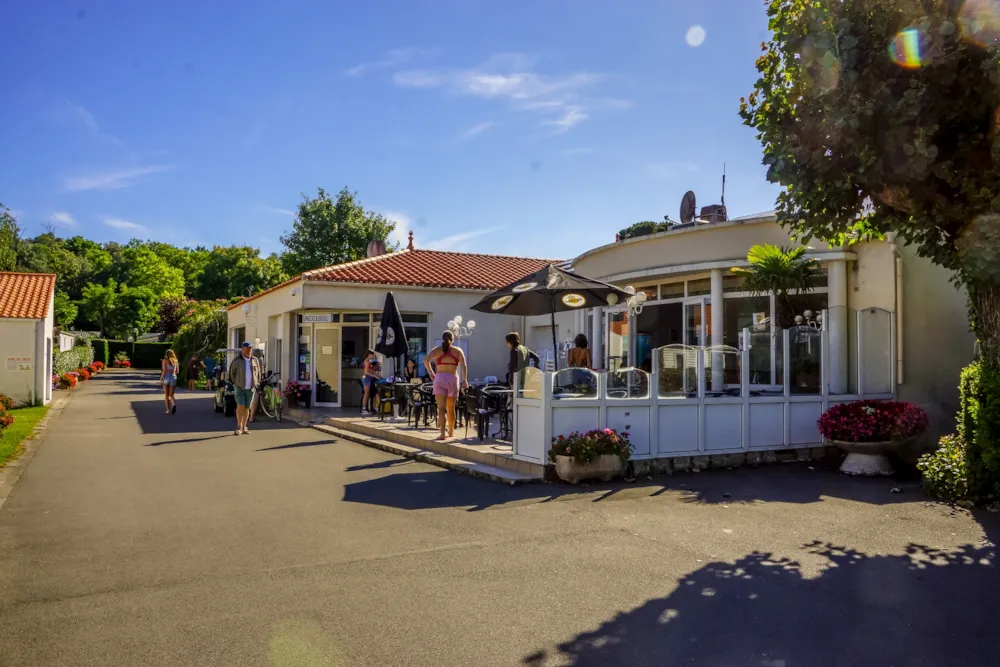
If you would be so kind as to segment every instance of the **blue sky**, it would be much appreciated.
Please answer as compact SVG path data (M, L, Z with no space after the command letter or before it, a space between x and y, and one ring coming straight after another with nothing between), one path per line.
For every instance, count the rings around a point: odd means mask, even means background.
M413 228L417 247L563 258L613 240L617 230L639 220L676 217L683 192L694 189L701 205L718 202L723 161L728 171L726 200L731 216L771 209L778 190L765 182L758 142L737 116L738 100L755 82L754 62L767 35L763 3L746 0L502 2L442 0L399 2L96 2L3 3L0 20L5 27L0 114L0 201L16 212L29 235L51 221L63 235L81 234L99 240L157 239L182 245L246 243L274 252L304 191L356 189L364 205L400 221L400 237Z

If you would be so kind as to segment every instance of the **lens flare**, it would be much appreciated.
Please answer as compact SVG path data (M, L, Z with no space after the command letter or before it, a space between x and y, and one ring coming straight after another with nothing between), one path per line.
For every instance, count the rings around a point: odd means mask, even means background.
M1000 0L965 0L959 15L959 23L963 40L984 47L996 47L1000 42Z
M889 44L889 56L897 65L909 69L919 68L923 63L922 59L921 36L920 31L915 28L906 28L898 33Z

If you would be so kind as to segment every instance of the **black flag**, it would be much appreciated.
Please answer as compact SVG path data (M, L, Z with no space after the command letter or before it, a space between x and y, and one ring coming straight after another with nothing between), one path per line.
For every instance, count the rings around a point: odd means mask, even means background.
M388 292L386 299L374 349L385 357L394 359L408 352L408 344L400 313L392 292Z

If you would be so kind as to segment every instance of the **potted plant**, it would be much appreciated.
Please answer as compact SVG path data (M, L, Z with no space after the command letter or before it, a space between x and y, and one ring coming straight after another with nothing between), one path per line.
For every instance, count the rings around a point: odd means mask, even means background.
M555 464L555 469L559 478L573 484L585 479L598 478L606 481L621 474L625 464L629 459L633 449L626 432L618 432L610 428L592 430L584 433L574 432L567 436L561 435L553 438L548 459Z
M309 385L302 385L295 381L289 381L285 387L284 394L291 404L305 408L310 407L311 397L311 389Z
M912 442L926 431L929 424L926 411L910 402L867 400L835 405L826 411L818 421L818 428L825 439L848 454L840 468L841 472L854 475L890 475L895 472L886 454L897 452L900 448Z
M112 363L113 367L118 368L128 368L131 366L130 361L127 355L124 351L119 351L115 356Z

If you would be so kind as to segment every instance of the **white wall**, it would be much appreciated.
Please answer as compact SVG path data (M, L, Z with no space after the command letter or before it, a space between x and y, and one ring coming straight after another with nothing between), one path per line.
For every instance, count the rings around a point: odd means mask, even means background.
M0 372L0 392L9 396L19 403L40 395L36 388L37 376L45 372L44 347L39 351L37 344L38 335L35 328L42 326L42 320L15 319L0 319ZM21 371L17 370L8 370L6 361L8 357L26 357L31 359L32 370Z

